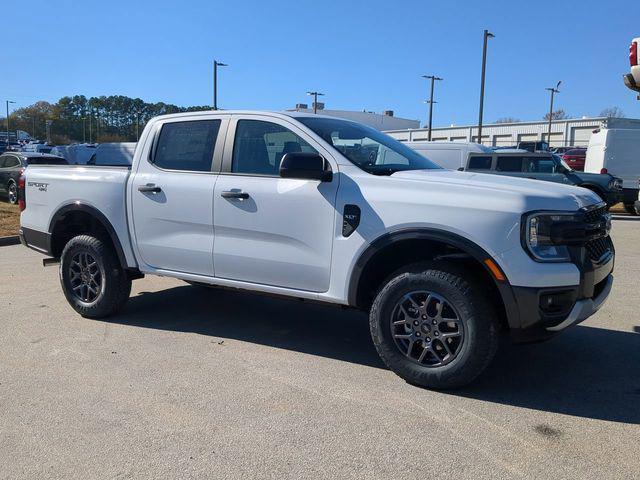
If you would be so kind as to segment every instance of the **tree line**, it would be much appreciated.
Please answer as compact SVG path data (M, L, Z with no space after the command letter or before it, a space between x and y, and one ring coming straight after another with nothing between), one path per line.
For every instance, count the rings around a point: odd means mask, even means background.
M147 121L158 115L182 112L209 110L211 106L197 106L183 107L162 102L148 103L139 98L135 98L119 95L92 97L87 98L83 95L64 96L55 103L39 101L31 105L14 110L9 116L10 131L23 130L35 138L47 140L47 124L50 138L53 143L62 144L81 142L111 142L136 141L138 132L141 133Z

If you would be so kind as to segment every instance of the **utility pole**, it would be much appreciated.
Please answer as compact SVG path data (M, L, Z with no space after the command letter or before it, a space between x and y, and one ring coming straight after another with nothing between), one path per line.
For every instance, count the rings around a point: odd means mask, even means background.
M91 145L92 141L92 114L93 114L92 110L90 110L89 115L89 142Z
M443 80L442 78L435 76L422 75L422 78L429 79L431 80L430 95L430 99L426 102L429 103L429 109L428 132L428 141L432 141L432 124L433 104L436 103L433 98L434 96L434 85L435 81L439 81Z
M213 110L217 110L218 109L217 104L217 71L218 67L226 67L229 65L223 63L216 60L214 60L213 79Z
M552 123L553 113L554 95L559 92L559 87L562 81L558 81L555 88L546 88L547 91L550 91L550 109L549 114L548 131L547 142L550 146L551 142L551 137Z
M83 143L86 143L86 130L85 126L86 122L86 119L83 115L82 119L83 129Z
M9 122L9 106L10 102L11 104L15 103L14 101L6 100L6 142L7 148L9 145L9 129L10 131Z
M139 112L136 112L136 141L140 140L139 139Z
M308 91L307 94L314 97L313 108L313 113L316 114L317 114L317 108L318 102L317 100L318 96L324 96L324 93L323 93L316 91Z
M486 63L487 47L489 38L494 38L495 36L487 30L485 28L484 32L482 64L481 77L480 102L479 111L478 134L478 143L482 143L482 131L483 115L484 93L485 83Z

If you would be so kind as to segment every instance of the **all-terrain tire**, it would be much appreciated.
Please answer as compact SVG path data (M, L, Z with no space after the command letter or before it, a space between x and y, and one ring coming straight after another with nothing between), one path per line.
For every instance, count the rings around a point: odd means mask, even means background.
M410 267L393 275L378 292L370 311L370 326L373 342L381 358L390 369L409 383L435 389L447 389L465 386L478 377L490 363L496 352L498 344L498 320L494 308L479 281L453 263L433 262L428 264ZM463 324L464 334L455 357L447 363L440 366L425 366L408 357L399 347L394 339L392 316L398 304L409 292L424 291L431 292L444 299L455 309ZM435 330L432 330L431 336L435 335ZM424 336L418 342L426 340Z
M81 235L73 238L67 243L62 252L60 266L60 280L63 291L67 300L74 310L84 317L97 319L110 316L122 309L129 297L131 289L131 280L123 269L111 244L97 238L87 235ZM98 293L88 301L73 288L77 282L77 271L98 273L100 278L100 284L99 288L92 284L93 289ZM77 266L77 260L80 259L80 263L87 258L92 259L90 263L91 267L86 268ZM80 292L86 291L81 288Z

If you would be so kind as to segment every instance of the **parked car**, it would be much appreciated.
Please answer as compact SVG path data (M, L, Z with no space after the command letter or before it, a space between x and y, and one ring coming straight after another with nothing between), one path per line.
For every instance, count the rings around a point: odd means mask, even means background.
M521 150L513 152L502 151L494 152L490 155L474 153L470 154L467 166L465 170L539 180L586 188L594 192L610 207L622 201L622 180L609 174L594 174L574 171L560 159L557 155L549 153L532 153Z
M640 50L639 46L640 42L640 38L634 38L631 43L629 49L630 72L624 75L623 78L625 85L629 88L640 93Z
M544 141L522 141L517 143L517 148L531 152L540 152L538 151L546 152L550 150L548 142Z
M119 143L107 143L99 144L91 156L87 164L91 165L106 166L130 166L132 163L133 155L135 150L136 144L135 142L121 142Z
M431 160L440 166L447 169L456 170L466 165L467 160L469 153L473 152L478 153L490 153L492 149L477 143L470 142L426 141L413 141L411 142L405 142L405 145Z
M46 143L28 143L23 147L23 151L26 152L42 153L47 154L51 152L53 146Z
M623 203L627 212L634 215L640 215L640 211L637 210L635 204L639 191L638 183L640 179L640 129L616 129L602 128L592 134L586 155L584 172L599 173L605 173L609 172L621 178L623 183Z
M561 155L561 159L573 170L578 171L584 171L585 162L586 156L586 148L575 148L566 151ZM559 154L556 152L557 156Z
M63 158L50 155L28 152L5 152L0 157L0 194L6 198L8 202L14 204L18 203L18 192L19 178L24 172L28 165L41 165L45 164L56 165L62 165L67 163Z
M101 318L117 313L128 300L132 280L147 275L171 276L192 283L247 290L368 310L373 344L388 367L409 382L439 389L468 384L482 372L494 356L501 330L518 340L545 339L589 317L605 303L611 289L615 253L609 234L611 222L599 197L586 189L516 178L446 170L378 130L347 120L298 112L287 113L208 111L158 116L147 123L130 167L30 166L21 181L21 242L60 261L60 284L69 303L82 317Z

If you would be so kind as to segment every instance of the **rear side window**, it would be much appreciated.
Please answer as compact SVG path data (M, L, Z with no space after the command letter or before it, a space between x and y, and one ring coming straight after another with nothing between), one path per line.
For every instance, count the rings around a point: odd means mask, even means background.
M471 156L469 162L469 169L480 170L488 170L491 168L492 156Z
M221 122L220 120L200 120L168 123L163 125L156 145L153 163L161 169L206 172L211 170L214 148Z
M518 156L506 156L504 157L498 157L496 169L497 171L506 172L522 172L522 164L523 158Z
M315 149L304 140L294 133L281 125L269 122L254 120L239 120L237 124L234 145L232 163L232 172L239 173L278 176L281 159L285 154L298 152L317 153Z
M15 167L20 165L20 160L17 158L13 156L8 156L4 157L4 160L0 160L2 163L2 167L7 168Z

